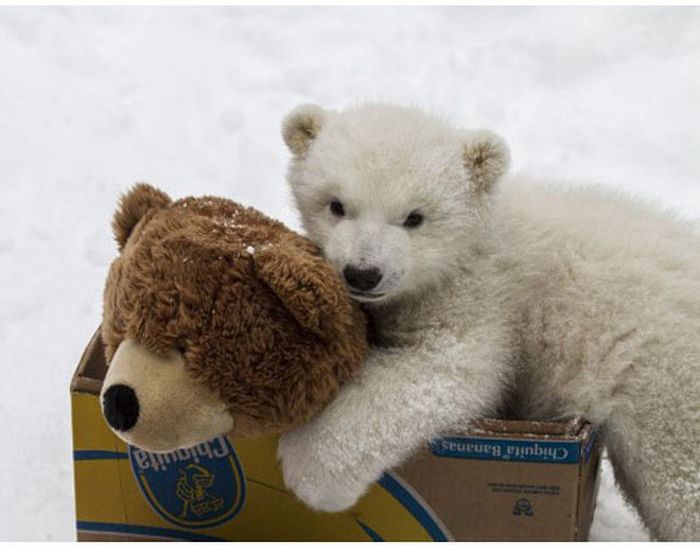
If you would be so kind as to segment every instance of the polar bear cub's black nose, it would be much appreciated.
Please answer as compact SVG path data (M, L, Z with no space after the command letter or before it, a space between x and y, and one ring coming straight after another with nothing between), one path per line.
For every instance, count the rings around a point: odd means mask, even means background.
M110 387L106 390L103 396L103 413L108 424L116 430L124 432L129 430L135 425L138 419L140 410L138 399L134 390L128 386L119 384Z
M382 272L377 268L360 269L350 265L348 265L343 269L343 274L349 286L360 291L369 291L373 289L378 285L382 278Z

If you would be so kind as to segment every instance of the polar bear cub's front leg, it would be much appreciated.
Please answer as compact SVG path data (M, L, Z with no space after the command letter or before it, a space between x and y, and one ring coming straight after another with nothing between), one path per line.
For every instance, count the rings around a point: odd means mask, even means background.
M477 346L457 340L452 335L435 333L420 345L401 348L373 350L359 376L345 385L336 399L320 416L298 429L281 436L278 452L286 484L301 500L314 509L324 511L340 511L351 507L385 471L401 463L423 443L442 433L465 425L469 420L486 414L498 405L505 384L506 364L502 351L494 347Z

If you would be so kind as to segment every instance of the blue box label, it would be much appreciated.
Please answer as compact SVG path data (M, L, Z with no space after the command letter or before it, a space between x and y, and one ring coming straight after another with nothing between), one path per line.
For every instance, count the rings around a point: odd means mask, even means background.
M519 462L574 464L580 462L581 448L579 441L556 441L499 439L472 437L442 437L431 442L430 447L432 454L438 457Z

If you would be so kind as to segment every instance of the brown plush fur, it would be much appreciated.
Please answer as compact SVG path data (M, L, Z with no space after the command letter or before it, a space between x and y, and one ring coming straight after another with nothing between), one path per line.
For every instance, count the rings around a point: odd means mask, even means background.
M166 354L174 349L183 353L188 374L207 385L225 402L234 419L236 437L283 431L309 419L333 398L340 386L362 364L367 350L365 319L317 248L304 238L257 211L228 200L212 197L188 198L173 202L164 193L146 184L138 184L123 198L112 224L121 253L111 266L105 289L102 331L108 363L124 338L134 338L156 354Z

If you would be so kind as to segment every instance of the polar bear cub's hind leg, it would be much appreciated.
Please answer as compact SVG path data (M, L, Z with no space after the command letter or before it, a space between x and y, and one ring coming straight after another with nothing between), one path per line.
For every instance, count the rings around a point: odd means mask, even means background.
M618 484L628 499L638 510L652 537L659 540L700 540L700 384L698 374L700 362L700 339L692 327L676 331L676 345L663 354L648 355L633 365L622 375L618 387L627 397L627 403L612 410L605 424L606 443ZM695 351L688 352L689 341L694 341Z

